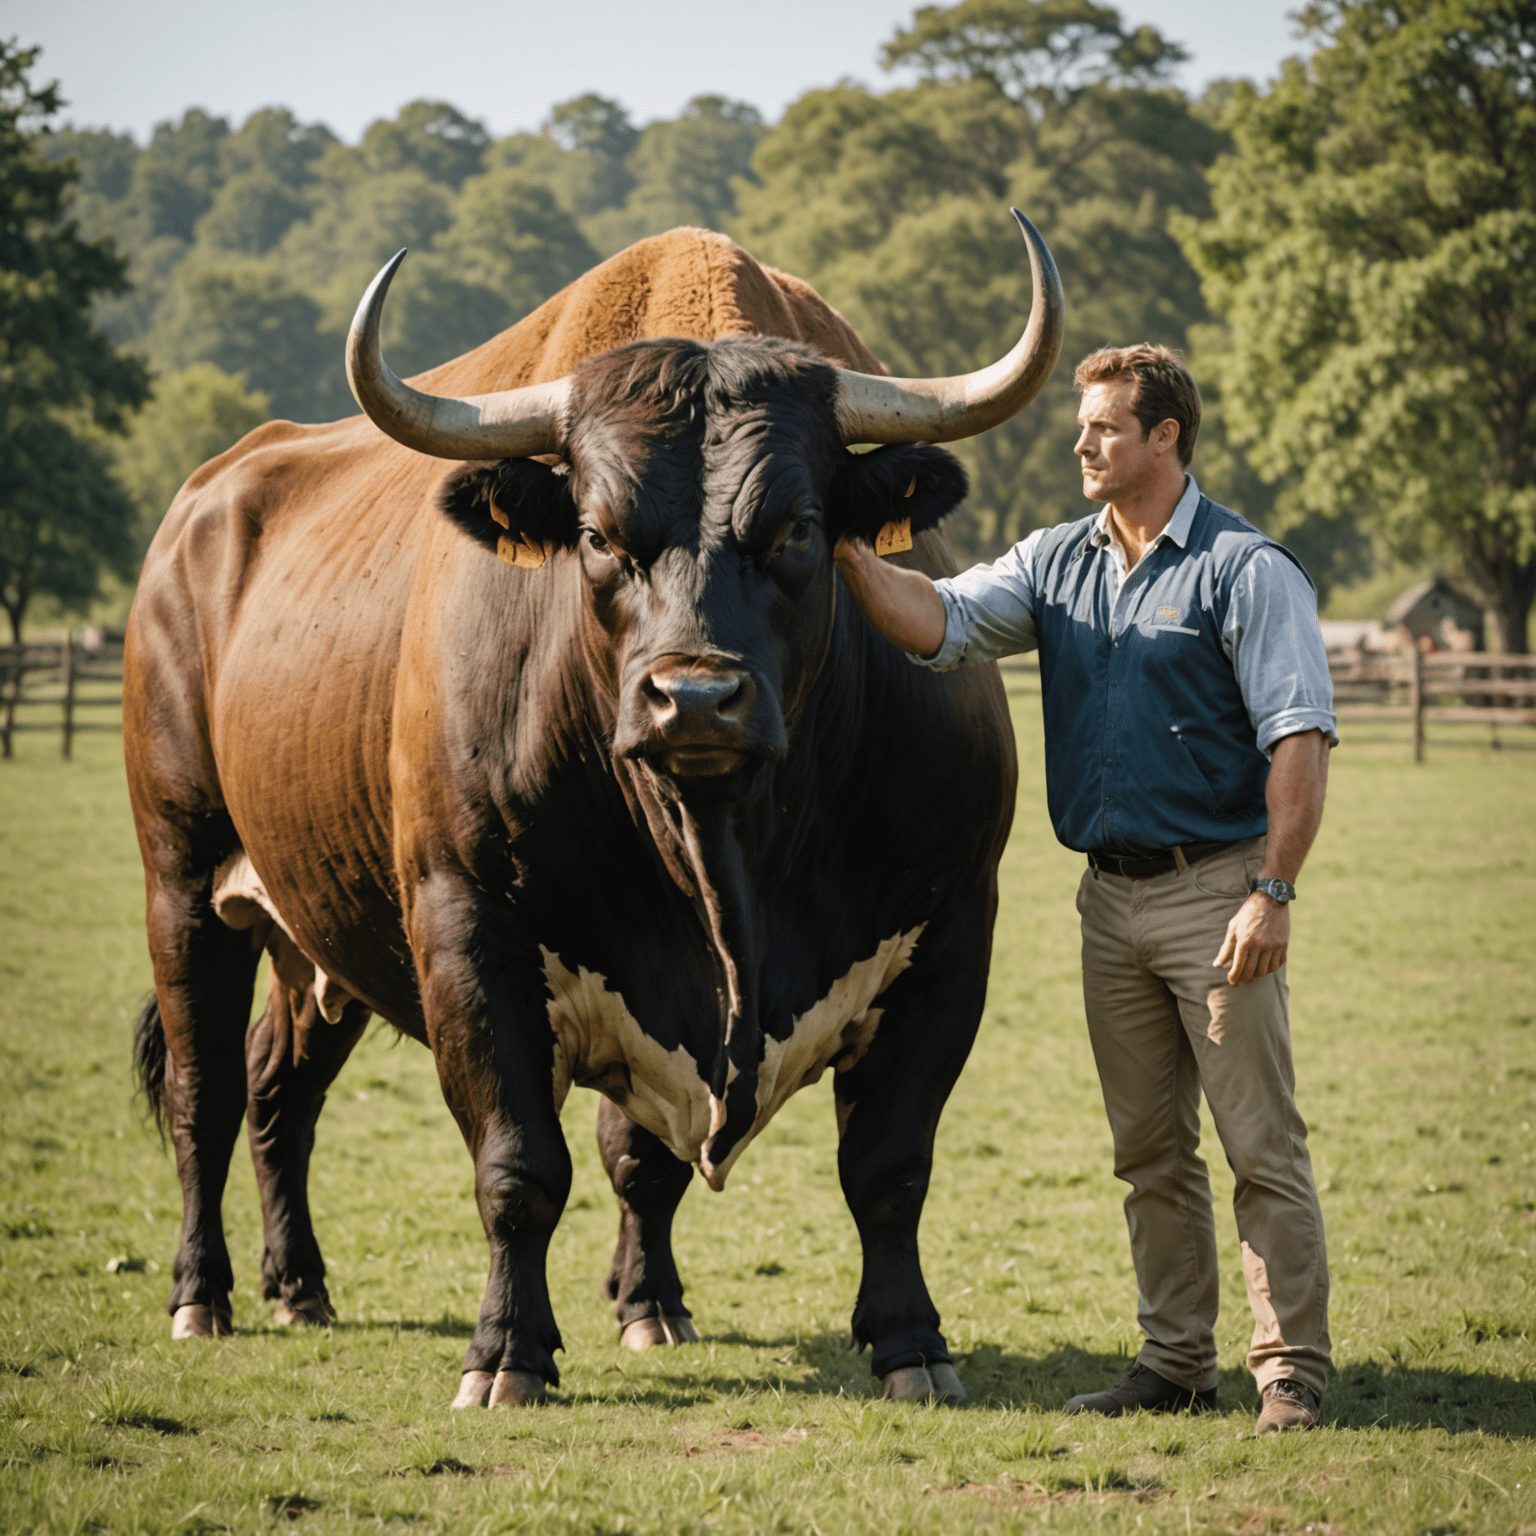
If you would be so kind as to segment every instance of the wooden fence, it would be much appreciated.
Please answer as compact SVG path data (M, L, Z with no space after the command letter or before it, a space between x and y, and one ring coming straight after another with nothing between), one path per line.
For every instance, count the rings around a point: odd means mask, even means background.
M123 646L109 642L88 646L72 635L68 640L49 644L0 645L0 756L12 758L14 734L24 731L56 731L61 733L63 758L71 759L75 734L90 730L121 730L120 713L108 720L78 719L79 712L109 708L120 712L123 670ZM62 711L62 718L37 719L35 711ZM99 684L115 684L112 692L102 693Z
M1423 762L1426 726L1437 724L1484 724L1493 729L1505 726L1536 727L1536 656L1474 652L1393 653L1347 652L1329 655L1337 712L1342 722L1399 722L1410 726L1414 761ZM1032 653L1003 660L1002 669L1026 688L1038 690L1038 660Z
M1335 687L1335 706L1341 720L1396 720L1410 723L1415 762L1423 760L1427 724L1485 724L1489 726L1536 726L1536 656L1477 652L1414 652L1405 654L1348 653L1329 659Z

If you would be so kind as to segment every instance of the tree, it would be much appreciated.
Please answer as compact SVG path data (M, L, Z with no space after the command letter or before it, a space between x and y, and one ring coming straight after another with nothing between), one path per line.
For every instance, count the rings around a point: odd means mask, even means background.
M206 212L200 217L196 226L197 245L205 248L249 255L263 255L277 245L292 226L311 212L303 190L263 167L239 173L223 184Z
M736 215L738 185L754 180L752 154L767 131L757 110L749 104L705 94L691 99L678 119L657 121L645 127L626 163L635 183L622 208L592 221L604 247L615 251L643 237L686 225L719 230Z
M1016 341L1030 295L1028 268L1007 207L1019 206L1042 228L1061 270L1068 305L1065 362L1033 407L1003 427L956 447L972 472L972 501L949 525L956 544L969 556L997 551L1030 531L1085 510L1072 446L1077 432L1069 363L1099 344L1147 340L1182 346L1189 324L1206 318L1196 278L1166 225L1173 209L1201 212L1209 205L1204 171L1225 143L1178 92L1156 83L1181 53L1148 29L1127 33L1115 11L1086 0L967 0L954 8L926 8L884 50L886 66L917 70L918 86L877 95L849 83L798 100L762 142L753 161L761 185L740 187L741 213L732 230L755 254L810 281L846 315L877 355L898 373L926 375L966 371L1001 355Z
M136 415L126 436L113 446L119 477L138 509L137 544L142 551L185 478L203 463L221 453L271 416L267 396L247 390L240 380L205 362L156 380L153 397Z
M436 238L435 246L456 278L488 288L502 299L506 312L503 326L523 317L599 260L571 216L559 204L549 187L514 170L497 170L466 181L455 204L453 224ZM484 332L474 342L483 341L492 332Z
M312 298L294 288L272 264L249 258L196 256L179 266L153 334L152 360L161 370L174 371L207 361L268 397L278 415L299 420L326 420L347 410L341 338L321 333L321 312Z
M144 400L149 384L142 362L120 355L90 317L93 298L123 290L125 263L107 240L86 241L64 213L75 166L45 159L34 137L61 108L56 84L38 88L29 79L38 51L0 40L0 598L18 643L26 610L35 596L48 593L69 607L94 597L104 567L127 574L133 557L132 503L115 480L99 434L123 430L127 413Z
M405 106L395 119L375 121L364 133L360 157L370 173L386 175L408 170L424 174L430 181L457 188L469 177L482 169L483 157L490 138L484 125L463 115L449 103L419 100Z
M1449 552L1481 588L1497 615L1502 648L1524 653L1536 580L1536 120L1536 13L1525 0L1319 0L1301 13L1319 46L1305 65L1292 60L1267 92L1240 85L1223 118L1236 148L1213 169L1213 215L1179 229L1211 306L1231 332L1213 357L1230 426L1266 478L1296 477L1280 504L1290 518L1336 519L1358 510L1404 559Z

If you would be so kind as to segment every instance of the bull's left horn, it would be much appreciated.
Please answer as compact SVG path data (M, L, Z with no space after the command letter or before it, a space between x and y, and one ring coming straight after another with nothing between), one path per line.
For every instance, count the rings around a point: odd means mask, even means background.
M360 407L383 432L409 447L437 457L468 460L537 456L560 451L569 386L568 378L462 399L429 395L402 382L386 365L380 348L380 323L385 295L407 252L401 249L377 274L358 305L347 339L346 364L349 385Z
M1024 335L1007 355L988 367L969 374L936 378L893 378L846 371L840 374L838 417L844 443L946 442L974 436L1006 421L1034 398L1050 376L1063 343L1065 308L1060 280L1048 247L1029 219L1013 209L1029 253L1034 298Z

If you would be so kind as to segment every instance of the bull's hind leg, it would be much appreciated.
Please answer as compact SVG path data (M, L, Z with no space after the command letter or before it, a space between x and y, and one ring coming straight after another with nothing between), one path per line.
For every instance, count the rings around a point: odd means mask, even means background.
M336 1022L328 1022L320 1011L313 985L291 986L274 965L266 1010L246 1037L249 1140L262 1202L265 1244L262 1266L263 1295L277 1302L277 1323L327 1323L335 1319L325 1284L325 1267L311 1222L307 1183L316 1125L328 1089L365 1029L370 1014L364 1003L349 1001Z
M863 1268L851 1329L857 1345L873 1347L872 1368L888 1398L964 1399L966 1393L954 1368L921 1270L917 1232L931 1175L934 1138L940 1114L972 1045L982 1010L990 948L991 912L970 910L947 915L944 931L924 933L913 969L901 975L878 1001L881 1020L866 1053L835 1076L840 1179L861 1239Z
M672 1253L671 1236L674 1214L691 1181L692 1165L681 1162L657 1137L635 1124L607 1098L600 1100L596 1135L603 1162L621 1207L620 1231L611 1271L603 1287L621 1327L621 1343L638 1352L658 1344L678 1344L699 1339L683 1299L683 1288Z
M173 1338L225 1335L231 1331L232 1270L222 1225L221 1204L231 1156L247 1097L242 1041L247 1027L259 954L247 934L232 931L217 918L212 905L213 861L195 860L170 828L157 838L141 831L142 842L156 854L148 874L147 928L154 968L157 1007L141 1019L137 1051L144 1087L173 1144L184 1203L182 1234L169 1301Z

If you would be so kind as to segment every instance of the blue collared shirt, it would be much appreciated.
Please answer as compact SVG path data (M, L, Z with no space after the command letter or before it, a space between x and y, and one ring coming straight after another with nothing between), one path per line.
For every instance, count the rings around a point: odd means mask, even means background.
M1312 584L1292 555L1235 514L1207 500L1191 475L1170 521L1132 570L1112 530L1108 508L1077 522L1037 531L997 560L935 583L947 611L944 641L934 656L912 660L941 672L1039 648L1045 697L1048 789L1058 836L1072 848L1112 852L1148 851L1199 838L1235 839L1265 831L1263 788L1269 750L1282 737L1317 728L1337 744L1331 685Z

